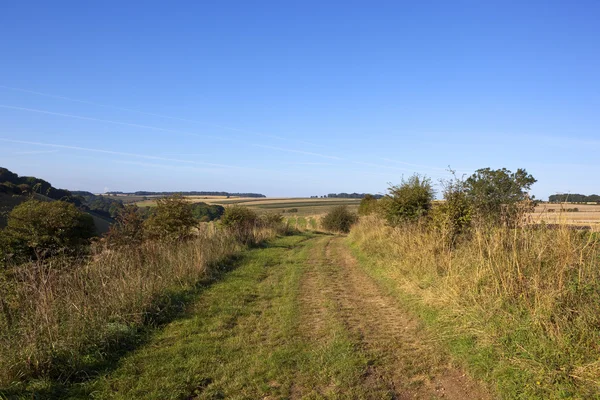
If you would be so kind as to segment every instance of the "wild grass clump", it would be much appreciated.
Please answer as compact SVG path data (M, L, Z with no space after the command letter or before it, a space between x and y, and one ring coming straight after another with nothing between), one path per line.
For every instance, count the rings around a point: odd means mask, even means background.
M577 231L561 225L555 229L543 226L473 225L468 236L448 247L444 231L431 224L404 225L400 228L391 227L379 216L364 217L352 230L350 237L373 263L377 273L397 286L400 291L419 304L435 310L441 323L435 325L440 337L448 343L455 342L461 336L474 346L465 357L471 357L472 365L483 376L502 385L508 397L549 398L567 397L588 398L600 394L600 348L597 343L600 332L600 240L597 234L587 231Z
M187 293L193 293L199 284L212 278L224 263L247 246L256 244L281 232L283 223L276 224L272 221L245 228L243 240L228 229L214 223L194 224L193 228L173 223L180 216L187 220L188 213L180 201L171 208L166 203L164 212L159 212L152 223L141 223L133 208L125 210L111 236L96 243L92 248L91 255L84 258L55 257L9 266L0 271L0 388L36 377L48 378L58 381L72 381L84 378L100 364L106 361L114 350L134 342L141 327L159 322L180 306ZM150 232L156 226L158 231Z

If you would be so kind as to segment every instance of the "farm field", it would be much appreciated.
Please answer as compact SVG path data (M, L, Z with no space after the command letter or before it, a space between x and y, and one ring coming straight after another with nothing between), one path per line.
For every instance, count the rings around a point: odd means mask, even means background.
M360 199L322 198L230 198L215 196L185 196L192 203L201 202L226 206L231 205L242 205L254 210L260 214L270 212L299 216L312 216L325 214L333 207L341 205L346 205L352 211L356 212L360 203ZM140 199L134 203L140 207L153 207L156 203L155 199L147 198L149 199Z
M551 224L565 224L577 226L589 226L597 230L600 226L600 205L568 203L557 204L549 203L543 203L536 206L534 213L530 214L534 223L538 223L543 222Z

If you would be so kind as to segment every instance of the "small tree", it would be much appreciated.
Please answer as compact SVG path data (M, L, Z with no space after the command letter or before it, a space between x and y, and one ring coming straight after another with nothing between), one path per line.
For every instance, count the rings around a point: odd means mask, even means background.
M404 177L399 185L389 187L387 195L383 198L382 205L382 213L390 225L398 225L404 222L414 222L427 215L432 206L432 202L435 194L430 179L426 177L416 174L405 180Z
M377 200L374 196L370 194L366 194L361 201L358 210L358 214L362 216L363 215L368 215L374 212L375 212L377 205Z
M467 195L479 220L491 223L499 223L503 222L509 225L514 225L523 210L522 203L530 199L528 193L531 187L537 180L524 169L519 169L514 173L505 168L494 170L487 168L478 170L466 180L465 185Z
M334 208L325 215L321 221L323 228L329 231L344 233L348 233L354 223L358 220L358 216L348 210L347 206L342 205Z
M2 234L4 238L5 254L12 254L19 261L24 261L33 257L40 259L60 254L77 254L84 250L95 233L95 226L91 216L78 210L73 204L60 201L46 202L31 199L13 208L9 215L7 225Z
M157 239L162 241L173 242L188 239L191 235L193 226L196 226L197 222L193 215L191 205L181 194L175 194L171 196L158 199L157 204L152 214L145 222L144 228L148 237L152 239Z

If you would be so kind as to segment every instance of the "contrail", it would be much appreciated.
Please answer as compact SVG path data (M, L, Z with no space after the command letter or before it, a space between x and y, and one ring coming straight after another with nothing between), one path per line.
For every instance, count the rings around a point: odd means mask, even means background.
M125 152L116 151L83 147L66 145L47 143L16 140L0 138L0 141L12 143L40 146L62 149L66 149L107 154L140 158L154 160L166 161L184 163L188 164L201 165L224 168L243 169L248 169L245 167L233 166L229 165L186 160L147 155Z
M199 124L221 129L242 133L246 133L263 137L272 138L285 141L289 141L319 147L323 147L320 145L305 141L295 139L291 139L275 135L261 133L254 131L200 121L171 116L163 114L154 113L99 103L86 100L51 94L20 88L11 87L0 84L0 88L43 96L57 99L86 104L123 111L130 112L167 119L190 123Z
M39 113L44 114L72 118L120 125L153 130L176 134L180 134L197 137L208 138L234 143L241 144L246 146L250 145L251 146L267 148L278 151L289 152L314 156L332 159L336 159L340 160L343 158L316 153L278 147L245 142L240 140L210 135L202 135L194 133L157 127L153 126L129 123L120 121L108 120L71 114L60 113L44 110L13 106L0 104L0 108L12 109L14 110Z
M283 148L273 146L256 144L252 144L253 146L258 147L275 150L281 151L301 154L314 156L331 159L338 160L342 160L344 159L340 157L327 155L318 153L310 152L299 150Z
M171 133L200 137L211 138L222 140L227 140L216 136L206 135L201 135L193 133L151 126L104 119L100 119L96 118L77 115L61 113L44 110L29 108L6 105L0 104L1 108L11 109L15 110L39 113L64 117L108 123L132 127L161 131Z

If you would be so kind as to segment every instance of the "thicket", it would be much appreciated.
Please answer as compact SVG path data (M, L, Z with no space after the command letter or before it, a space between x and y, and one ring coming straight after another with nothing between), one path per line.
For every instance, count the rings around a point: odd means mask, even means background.
M243 223L243 238L239 233L237 224L200 223L194 218L191 205L179 196L160 200L152 217L145 221L135 206L127 206L122 210L109 234L87 247L87 253L74 257L65 253L44 253L45 257L29 257L27 262L17 262L13 258L0 272L0 388L21 388L32 378L42 378L60 381L75 381L86 378L121 348L135 342L142 327L159 323L180 308L183 300L196 290L198 284L212 279L231 257L249 245L254 245L286 230L280 218L266 217L256 219L254 224ZM26 221L18 221L32 228L35 237L48 237L54 240L62 234L64 226L60 221L34 210L23 213L24 208L15 211L15 215L23 216ZM69 212L59 216L82 215L72 204L60 202L46 203L32 202L25 206L61 208ZM73 230L74 239L87 240L87 231L80 229L78 237ZM61 241L61 246L79 246L78 242ZM59 228L44 235L46 225L51 229ZM50 250L56 247L52 240L47 246ZM43 243L37 240L26 243ZM251 214L238 210L246 216Z

